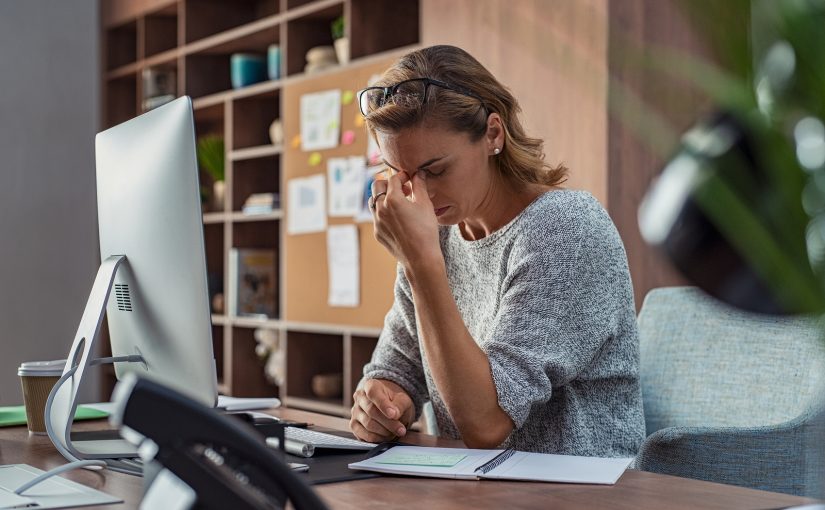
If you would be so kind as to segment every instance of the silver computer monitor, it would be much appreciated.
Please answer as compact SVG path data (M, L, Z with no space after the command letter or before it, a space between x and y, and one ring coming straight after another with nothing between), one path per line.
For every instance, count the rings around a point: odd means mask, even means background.
M96 160L99 236L102 261L71 349L61 383L56 385L49 398L47 422L50 437L59 451L69 458L115 458L134 454L134 447L118 438L79 440L71 431L78 390L86 370L94 364L95 344L106 308L113 357L133 357L132 361L115 363L117 378L133 371L149 377L209 406L215 406L217 399L217 382L212 340L199 183L191 99L183 97L168 104L98 134L96 140Z
M191 99L182 97L170 103L98 134L96 140L97 194L101 261L113 255L125 255L126 259L119 267L106 309L113 356L140 354L146 363L117 363L115 367L118 378L131 371L142 372L206 405L214 406L217 398L217 385L213 351L198 171Z

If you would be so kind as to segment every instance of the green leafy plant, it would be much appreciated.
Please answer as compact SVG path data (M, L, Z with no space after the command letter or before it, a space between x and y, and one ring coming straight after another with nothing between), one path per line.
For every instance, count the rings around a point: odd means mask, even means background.
M209 135L199 138L197 145L197 155L199 164L202 170L212 177L213 181L223 181L225 178L225 144L223 138L217 135Z
M345 25L344 16L342 15L332 21L331 26L331 32L333 40L336 40L345 37Z
M730 0L709 4L702 0L680 3L714 53L714 59L704 59L679 50L667 48L628 48L628 56L648 67L703 91L749 141L749 151L737 151L725 142L731 123L721 127L701 123L686 133L664 170L688 163L697 169L695 179L683 185L709 220L765 284L782 310L789 312L825 313L825 123L825 30L825 3L806 0ZM637 99L631 90L617 87L613 98L643 112L633 129L645 139L650 132L668 130L667 120Z

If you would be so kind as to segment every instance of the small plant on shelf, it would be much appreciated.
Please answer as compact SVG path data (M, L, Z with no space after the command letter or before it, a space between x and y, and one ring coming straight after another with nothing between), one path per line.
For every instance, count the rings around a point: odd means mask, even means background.
M219 211L223 210L224 206L225 188L225 144L223 138L218 135L206 135L199 139L197 145L197 155L200 168L212 178L212 210Z
M331 22L331 33L333 40L336 54L339 64L345 64L349 62L349 43L348 39L345 35L345 20L343 14Z

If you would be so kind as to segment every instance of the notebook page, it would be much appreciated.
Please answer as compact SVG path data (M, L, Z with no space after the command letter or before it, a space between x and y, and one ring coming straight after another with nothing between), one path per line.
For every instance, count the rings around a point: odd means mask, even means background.
M358 469L393 474L445 478L478 479L475 469L498 455L503 450L467 449L407 446L396 446L381 454L366 460L355 463L349 464L350 469ZM399 464L397 459L410 458L410 464ZM451 465L458 456L464 456L458 462Z
M624 472L633 459L627 458L601 458L519 452L492 471L482 477L486 479L500 479L589 484L614 484Z

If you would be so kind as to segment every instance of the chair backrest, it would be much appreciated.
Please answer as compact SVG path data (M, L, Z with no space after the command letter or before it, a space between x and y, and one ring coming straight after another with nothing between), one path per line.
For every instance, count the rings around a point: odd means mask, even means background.
M638 318L640 345L640 375L648 434L670 426L761 426L782 423L803 414L812 404L820 386L825 355L822 340L822 324L812 319L778 317L746 313L732 308L691 287L653 289L647 296Z

